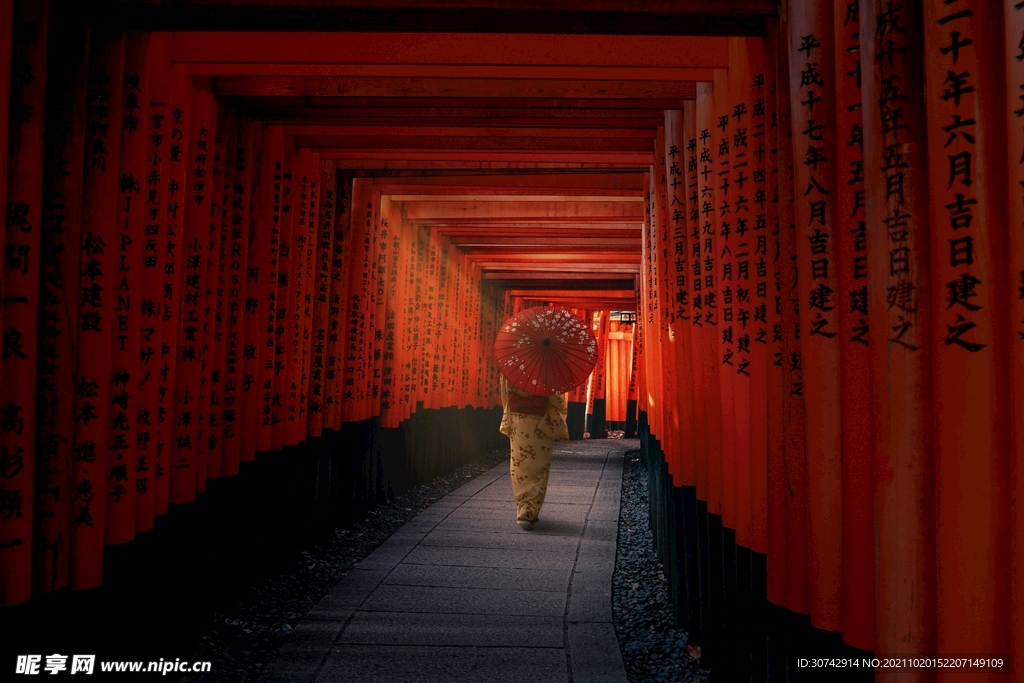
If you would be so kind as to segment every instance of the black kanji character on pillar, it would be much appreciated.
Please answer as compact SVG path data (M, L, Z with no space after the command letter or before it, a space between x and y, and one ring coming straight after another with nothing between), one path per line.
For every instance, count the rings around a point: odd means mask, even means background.
M21 446L13 450L4 447L0 447L0 478L8 479L12 478L21 472L24 466L24 450Z
M973 40L969 38L960 41L961 32L954 30L949 33L951 42L948 46L940 48L940 52L944 55L952 54L953 64L957 63L960 49L973 44Z
M948 346L956 344L973 353L981 350L987 346L987 344L976 343L961 338L962 336L977 326L973 321L966 320L962 315L958 314L954 325L947 325L948 333L944 343Z
M965 151L960 153L952 155L948 155L949 167L949 176L947 189L951 189L955 181L959 181L963 186L970 187L972 184L972 172L971 168L972 156L970 152Z
M20 331L12 327L8 327L2 334L3 341L2 344L2 359L7 359L11 357L15 357L21 359L25 359L29 357L21 340L22 334Z
M961 97L966 94L975 92L974 86L968 84L969 72L963 72L959 73L949 70L943 84L949 86L944 89L941 99L944 101L954 100L955 106L959 107L961 103Z
M23 434L25 420L21 416L22 406L13 403L9 403L0 409L0 431L7 433L13 432L19 436Z
M809 300L808 304L810 308L816 308L822 311L830 311L834 309L834 305L832 305L832 297L834 290L822 282L816 288L810 291Z
M960 193L954 193L954 202L943 206L947 210L951 228L954 230L966 229L970 228L973 218L971 206L977 204L977 200L973 198L966 198L964 194Z
M959 305L970 311L976 311L981 309L982 307L976 304L971 303L971 299L980 295L975 291L977 287L982 281L968 273L962 273L959 278L946 284L949 292L947 310L951 308L955 305Z
M897 315L897 324L892 326L892 330L896 333L894 337L890 337L888 341L896 343L910 350L919 350L918 346L912 345L902 340L902 337L913 327L912 323L901 315Z
M809 59L812 50L821 47L821 44L813 34L811 34L801 37L801 44L797 52L804 52Z

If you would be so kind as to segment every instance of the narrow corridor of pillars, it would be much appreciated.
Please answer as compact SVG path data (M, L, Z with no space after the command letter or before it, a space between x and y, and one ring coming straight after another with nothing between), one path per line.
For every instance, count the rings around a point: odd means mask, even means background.
M695 172L684 248L659 248L663 184L674 175L671 145L653 150L651 228L645 241L640 320L644 357L640 404L649 430L643 444L653 473L663 457L670 485L653 495L669 530L657 535L668 571L682 573L675 596L679 616L716 665L747 646L751 655L725 676L742 681L759 648L736 640L753 583L745 574L747 549L767 556L767 600L810 618L809 625L841 635L847 646L882 654L932 654L964 649L1004 657L1020 651L1020 625L1010 616L1020 571L1018 509L1010 494L1019 484L1020 440L1011 398L1019 395L1020 239L1024 227L998 213L1006 206L1016 216L1019 202L1001 200L1002 160L985 146L1019 138L1012 74L1021 30L994 25L1005 10L994 3L927 3L921 16L910 5L792 2L765 41L731 41L730 68L698 86L688 163ZM667 355L678 348L672 318L659 311L676 286L664 278L666 256L686 253L691 323L693 381L665 385ZM750 352L758 347L750 321L764 322L765 375L759 377ZM1024 680L1019 668L988 669L985 680ZM693 444L681 444L674 420L694 420ZM954 672L901 672L918 680L952 679ZM686 108L666 116L666 131L688 123ZM692 517L683 512L692 486L698 501ZM1005 47L977 35L1013 35ZM758 180L764 183L764 204L754 204ZM691 547L685 523L701 538ZM767 299L762 315L755 291ZM685 580L696 566L696 586ZM756 282L759 255L765 274ZM1019 144L1010 167L1019 167Z
M544 79L451 79L404 101L407 72L374 83L290 73L295 35L266 50L272 76L236 66L255 59L253 35L127 32L73 22L45 2L1 2L0 77L3 83L0 192L5 204L0 402L0 591L5 605L25 602L34 594L101 583L104 545L128 542L176 503L194 501L212 479L235 475L260 452L280 450L332 431L409 429L424 412L492 408L498 399L490 346L501 320L525 305L559 303L596 317L603 364L571 402L595 426L629 420L638 408L649 465L664 457L665 492L654 515L686 523L658 536L683 621L714 662L731 642L751 650L733 674L758 673L765 634L747 636L741 616L762 598L858 649L884 654L1024 655L1021 527L1024 330L1024 242L1020 113L1022 9L989 0L911 3L789 1L766 24L765 36L664 40L680 71L644 91L636 82ZM483 94L500 100L508 120L540 105L526 96L576 97L596 119L628 120L626 128L523 126L522 121L480 130L418 121L404 130L330 123L346 106L305 124L266 112L300 93L319 105L327 87L347 88L367 117L392 117L401 105L437 120L437 102L465 108ZM609 54L639 70L660 63L653 43L609 37ZM325 40L319 67L366 44L355 36L347 48ZM629 352L610 312L636 310ZM1024 680L1020 668L979 674L988 680ZM536 240L529 249L506 249L495 237ZM952 679L955 673L914 671L911 680ZM380 480L369 458L353 476Z

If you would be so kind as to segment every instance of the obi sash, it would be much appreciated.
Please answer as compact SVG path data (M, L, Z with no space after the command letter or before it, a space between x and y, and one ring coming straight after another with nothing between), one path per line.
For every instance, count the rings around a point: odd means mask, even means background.
M548 408L548 397L544 396L538 396L524 397L520 396L514 392L509 392L509 411L534 416L543 416L547 414Z

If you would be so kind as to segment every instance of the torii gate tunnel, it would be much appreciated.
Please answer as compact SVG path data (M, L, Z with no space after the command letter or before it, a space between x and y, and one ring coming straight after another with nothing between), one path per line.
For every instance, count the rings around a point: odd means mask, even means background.
M8 606L101 584L106 546L130 542L221 478L246 476L247 463L289 446L315 482L305 494L311 520L335 520L459 463L471 446L498 445L499 374L492 355L498 325L525 305L568 306L593 323L603 355L591 382L570 396L574 433L636 428L651 474L653 523L681 626L737 680L767 680L776 625L803 618L808 636L881 658L965 656L1006 662L983 670L878 667L877 681L1024 681L1024 3L989 0L668 0L445 1L367 0L113 0L93 5L52 0L0 0L0 201L5 207L0 318L0 603Z

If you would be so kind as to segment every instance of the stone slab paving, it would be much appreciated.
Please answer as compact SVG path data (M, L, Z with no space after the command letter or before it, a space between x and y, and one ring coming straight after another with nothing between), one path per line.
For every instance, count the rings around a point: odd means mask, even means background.
M456 490L410 521L353 569L303 618L259 681L263 683L332 683L336 682L625 683L626 677L612 620L611 597L624 452L631 442L599 440L557 443L547 497L534 532L523 532L517 525L507 465L498 466Z

